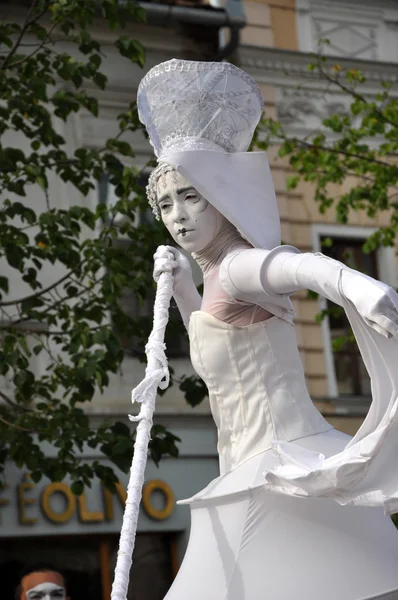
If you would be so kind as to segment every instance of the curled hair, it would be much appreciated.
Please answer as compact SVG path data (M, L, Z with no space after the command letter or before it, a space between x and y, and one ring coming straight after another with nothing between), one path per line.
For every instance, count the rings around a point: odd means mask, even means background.
M151 207L156 219L160 221L160 212L159 207L157 201L157 184L160 178L161 178L167 173L172 172L176 172L175 168L168 163L160 162L158 166L151 172L148 180L148 184L146 187L146 191L149 204Z

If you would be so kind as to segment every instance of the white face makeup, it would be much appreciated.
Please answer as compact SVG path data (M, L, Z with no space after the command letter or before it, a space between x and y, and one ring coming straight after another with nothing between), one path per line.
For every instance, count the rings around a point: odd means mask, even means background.
M50 582L44 582L26 591L26 596L27 600L66 600L66 592L65 588L54 583Z
M157 183L157 200L162 220L175 242L188 252L199 252L209 245L215 238L225 218L180 174L176 170L166 173L160 177Z

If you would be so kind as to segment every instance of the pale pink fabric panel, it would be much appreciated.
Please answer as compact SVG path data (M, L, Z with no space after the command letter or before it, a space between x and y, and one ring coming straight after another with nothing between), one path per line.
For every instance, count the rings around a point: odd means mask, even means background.
M203 297L201 310L210 314L222 321L229 324L239 326L246 326L255 323L264 321L272 316L270 312L260 306L250 303L233 299L225 292L219 283L219 267L215 267L206 277L206 283Z

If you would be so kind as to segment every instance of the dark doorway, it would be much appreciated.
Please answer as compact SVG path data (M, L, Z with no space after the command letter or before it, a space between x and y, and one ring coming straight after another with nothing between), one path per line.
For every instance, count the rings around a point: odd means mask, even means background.
M0 600L14 600L20 574L23 569L37 562L51 563L64 574L67 584L67 590L71 600L109 600L119 539L118 535L101 536L97 535L85 536L77 536L17 538L0 539L0 578L3 592ZM175 569L172 558L172 546L175 540L172 534L141 534L137 535L129 586L128 600L163 600L172 582ZM106 545L108 559L104 561L104 553L101 560L100 547Z
M66 578L68 595L74 600L102 600L100 563L98 557L98 536L71 536L69 537L44 537L4 539L0 540L0 579L2 587L6 590L4 600L13 600L21 571L27 567L38 562L50 563L62 572Z

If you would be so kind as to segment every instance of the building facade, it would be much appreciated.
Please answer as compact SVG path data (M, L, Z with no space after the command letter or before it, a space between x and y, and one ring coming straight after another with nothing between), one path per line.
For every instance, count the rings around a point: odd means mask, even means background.
M320 125L322 119L347 101L342 95L325 91L322 81L310 75L306 69L320 37L330 38L330 52L345 66L352 66L367 72L367 91L374 94L382 78L395 77L398 67L398 8L394 0L383 0L375 6L371 0L352 1L294 0L230 0L225 4L188 1L172 4L142 3L148 11L148 24L132 26L132 32L144 44L147 55L145 70L172 57L196 60L221 60L228 57L257 79L264 95L266 114L281 120L290 133L305 135ZM79 499L72 495L67 481L55 484L45 481L35 486L26 474L10 464L6 470L7 487L0 494L0 571L11 587L14 576L23 565L41 559L57 563L68 573L73 591L71 600L108 600L113 575L127 476L119 472L120 485L114 497L94 483ZM175 501L191 495L206 485L218 472L215 429L207 400L192 410L175 386L158 401L155 419L181 438L179 459L163 459L158 469L152 462L148 465L129 595L129 600L161 600L179 567L189 535L189 508L175 505ZM324 321L318 325L314 319L322 306L303 292L294 296L297 336L311 396L325 415L338 428L353 434L362 421L369 405L369 383L355 354L334 358L331 340L345 328L344 323ZM383 222L384 216L371 221L361 213L352 214L348 225L337 225L333 211L321 215L313 200L313 189L304 183L293 191L288 191L286 183L291 172L287 161L278 157L278 147L271 147L268 152L281 215L283 241L298 247L303 252L321 250L323 237L333 238L337 258L349 249L359 265L396 288L396 250L387 247L368 259L361 251L361 242ZM97 38L104 44L106 57L104 63L109 80L107 90L99 93L100 115L97 120L88 114L77 115L62 133L72 146L102 147L105 140L117 133L117 115L123 111L134 95L145 71L121 61L110 45L110 33L98 27ZM132 355L126 355L122 368L104 394L96 397L88 408L94 426L107 416L124 420L131 411L130 393L143 377L144 367ZM152 155L148 142L140 133L131 139L136 152L136 165L143 168ZM112 189L94 190L79 201L86 206L95 207L102 192L108 202L112 202ZM177 376L193 374L188 356L170 360ZM57 204L66 207L76 203L76 197L67 187L58 186ZM85 459L99 458L86 452Z
M367 79L363 91L371 96L379 91L383 80L395 80L398 72L398 7L393 0L382 1L376 5L373 1L282 0L244 1L247 26L242 32L240 44L236 54L236 62L258 81L265 99L265 114L280 121L289 135L302 138L322 128L322 120L333 114L348 109L349 98L343 93L331 88L307 68L318 48L318 40L327 38L330 42L323 51L344 69L354 68L363 72ZM281 217L283 242L294 245L302 251L322 251L344 261L350 256L351 264L396 288L396 248L382 248L372 255L365 255L360 248L368 236L390 219L388 213L379 214L373 221L362 212L351 212L347 226L338 224L333 208L322 214L314 200L314 188L308 183L302 183L293 191L287 190L287 178L292 174L287 159L279 157L276 145L268 151ZM349 434L355 433L368 410L370 399L370 384L362 362L353 347L337 354L332 351L332 340L347 331L347 324L337 319L325 319L320 325L315 322L316 314L326 306L324 302L312 299L305 292L294 295L297 337L311 396L331 423ZM348 178L341 186L335 185L331 194L337 197L353 184ZM324 249L322 242L326 237L333 241L333 250Z

